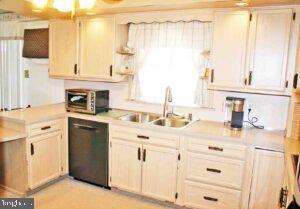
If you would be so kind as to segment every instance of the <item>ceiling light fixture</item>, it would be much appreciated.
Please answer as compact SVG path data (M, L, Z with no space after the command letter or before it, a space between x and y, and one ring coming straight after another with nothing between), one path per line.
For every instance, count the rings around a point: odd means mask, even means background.
M248 3L246 2L239 2L235 3L237 5L235 6L243 7L248 6Z
M96 1L97 0L79 0L79 5L80 9L90 9L95 5Z
M43 7L47 6L48 0L33 0L34 5L39 8L45 8Z
M73 0L54 0L53 7L59 11L62 12L70 12L74 9L75 3L75 1Z

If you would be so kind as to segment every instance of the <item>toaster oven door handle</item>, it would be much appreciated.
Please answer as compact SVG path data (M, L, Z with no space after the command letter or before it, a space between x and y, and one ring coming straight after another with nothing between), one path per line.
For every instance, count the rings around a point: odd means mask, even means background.
M87 93L73 92L68 92L66 93L78 96L87 96Z

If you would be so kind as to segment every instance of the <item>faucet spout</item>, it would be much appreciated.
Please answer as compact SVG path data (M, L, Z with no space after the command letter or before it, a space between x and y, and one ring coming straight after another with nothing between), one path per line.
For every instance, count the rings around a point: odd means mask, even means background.
M168 86L166 89L165 95L165 99L163 113L163 117L165 117L165 119L168 115L168 106L170 101L171 103L173 99L172 96L171 88Z

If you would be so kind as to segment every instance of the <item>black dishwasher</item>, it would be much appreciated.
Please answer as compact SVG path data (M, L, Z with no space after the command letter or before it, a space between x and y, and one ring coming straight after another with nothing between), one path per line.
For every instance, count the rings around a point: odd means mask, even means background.
M79 180L105 187L108 187L108 138L108 124L74 118L69 118L69 171L69 175Z

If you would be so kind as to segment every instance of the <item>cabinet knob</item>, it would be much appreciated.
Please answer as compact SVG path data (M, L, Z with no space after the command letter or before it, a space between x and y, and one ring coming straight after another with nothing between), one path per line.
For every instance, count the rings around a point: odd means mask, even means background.
M143 152L143 160L145 163L146 159L146 149L144 149Z

